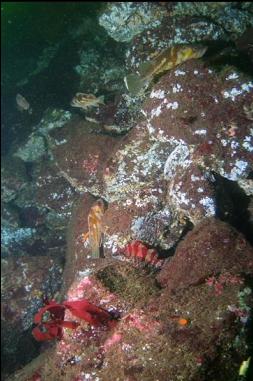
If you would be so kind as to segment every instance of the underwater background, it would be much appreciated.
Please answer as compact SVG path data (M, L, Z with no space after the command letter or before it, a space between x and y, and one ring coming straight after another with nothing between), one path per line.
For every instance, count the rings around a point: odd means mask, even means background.
M253 7L251 2L2 2L1 7L1 314L1 380L128 381L235 381L251 379L252 373L253 185Z

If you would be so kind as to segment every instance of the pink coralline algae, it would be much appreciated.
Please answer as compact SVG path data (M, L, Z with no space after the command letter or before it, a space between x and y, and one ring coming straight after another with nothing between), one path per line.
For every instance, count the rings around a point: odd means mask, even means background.
M215 294L217 295L221 295L225 286L231 284L243 284L243 281L241 277L236 275L231 274L227 272L222 274L217 277L213 276L206 279L206 284L211 287L214 287Z
M110 323L113 318L109 312L91 303L85 299L80 300L63 302L62 304L57 304L54 300L46 302L46 306L42 307L34 317L34 323L38 325L33 329L32 334L37 341L43 341L57 339L61 339L63 335L63 328L76 329L80 324L74 321L64 321L65 310L68 309L75 316L89 323L90 325L97 326Z
M83 160L82 165L86 172L87 172L91 175L95 175L97 171L99 160L98 155L91 156L93 155L89 154L88 159Z
M106 340L103 346L104 351L106 352L113 346L121 341L123 336L122 335L121 333L114 333L113 335Z

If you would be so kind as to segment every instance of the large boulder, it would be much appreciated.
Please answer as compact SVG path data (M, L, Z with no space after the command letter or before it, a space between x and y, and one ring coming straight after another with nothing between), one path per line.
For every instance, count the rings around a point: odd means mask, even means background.
M211 171L231 181L237 181L247 178L251 171L252 163L252 150L251 121L246 112L250 106L252 98L253 82L233 68L229 68L224 72L218 73L207 67L199 61L194 60L186 63L164 75L153 88L149 98L143 105L143 113L146 118L146 127L152 140L167 142L167 146L174 146L163 165L164 177L167 181L168 189L167 198L179 210L184 211L187 216L193 223L197 223L202 217L215 215L216 203L213 191Z
M170 261L166 263L160 273L158 274L157 279L161 285L171 291L203 283L207 278L218 275L225 272L232 274L252 274L253 270L253 250L249 243L245 240L244 236L224 222L211 218L207 218L186 235L185 239L177 245L176 253Z
M181 267L186 279L185 283L175 282L176 277L167 271L168 279L165 287L161 292L155 281L155 276L140 268L133 268L131 264L121 263L115 260L109 262L105 259L93 260L87 258L78 260L79 266L71 280L64 286L63 300L78 300L84 298L112 313L115 319L110 325L91 327L83 320L75 318L80 324L75 331L65 329L63 337L56 345L55 350L35 367L36 363L32 366L26 368L26 376L48 378L51 374L56 380L63 376L69 379L100 379L104 381L111 377L120 381L125 379L150 381L156 379L163 381L170 379L174 381L185 380L197 381L209 379L214 381L221 380L236 380L240 365L247 355L246 351L249 315L252 304L252 292L247 283L248 275L252 276L252 262L246 270L244 264L252 254L240 235L222 223L217 223L218 232L223 229L224 237L219 236L207 254L203 255L204 246L209 248L211 243L204 241L202 236L194 242L192 238L194 231L185 237L192 247L191 256L183 257L177 269L178 274ZM76 268L77 257L83 255L79 251L68 265ZM234 256L223 255L225 245L227 253L236 245ZM187 278L190 265L199 271ZM217 272L211 278L212 258ZM65 315L66 320L72 320L73 316L68 310ZM174 286L172 294L169 285L170 279ZM208 276L199 281L198 276ZM205 226L210 228L211 220ZM227 239L235 237L232 242ZM214 230L209 233L214 236ZM234 265L229 265L229 259ZM178 361L179 355L182 361Z
M88 191L96 195L101 194L102 178L105 163L109 156L114 150L115 144L119 138L101 134L101 126L96 124L87 122L84 120L75 120L71 123L57 131L53 131L50 135L50 149L55 163L59 171L59 174L67 180L76 191L81 192ZM65 155L67 151L69 154Z

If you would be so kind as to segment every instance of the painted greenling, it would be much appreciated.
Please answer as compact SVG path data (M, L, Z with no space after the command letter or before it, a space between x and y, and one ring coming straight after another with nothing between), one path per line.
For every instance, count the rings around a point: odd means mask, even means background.
M200 45L190 45L180 44L167 48L159 53L150 61L144 62L140 64L138 70L139 74L132 73L126 76L124 79L125 84L129 92L133 94L133 95L137 95L147 89L150 84L155 76L159 74L163 73L171 69L188 60L201 57L206 53L207 47Z

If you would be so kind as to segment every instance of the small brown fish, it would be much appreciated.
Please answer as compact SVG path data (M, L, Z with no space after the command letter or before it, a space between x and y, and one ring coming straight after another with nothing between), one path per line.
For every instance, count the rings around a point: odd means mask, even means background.
M167 71L188 60L201 57L206 53L207 47L200 45L175 45L166 49L162 51L157 55L150 61L140 64L138 70L139 74L130 74L124 78L125 85L130 92L135 95L139 94L141 91L146 90L149 85L152 81L155 76L162 73Z
M70 104L73 107L78 107L83 109L86 110L92 107L99 107L100 104L104 104L104 96L97 97L92 94L78 93L77 93L72 100Z
M21 94L17 94L16 97L16 101L18 110L22 112L25 111L26 111L30 114L32 114L32 108L31 108L29 103Z
M89 242L91 250L91 254L92 258L98 258L101 256L102 238L103 229L102 224L102 220L105 210L105 205L103 200L99 198L91 208L88 217L89 238Z

